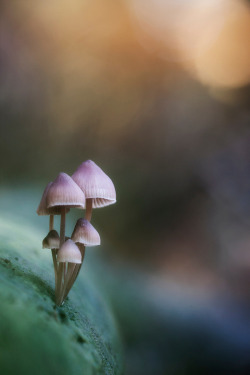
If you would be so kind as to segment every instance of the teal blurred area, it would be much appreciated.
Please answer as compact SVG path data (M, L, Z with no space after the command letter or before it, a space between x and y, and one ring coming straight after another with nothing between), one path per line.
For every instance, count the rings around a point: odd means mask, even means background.
M250 365L249 357L250 343L250 307L248 301L237 293L229 282L221 273L220 278L204 283L207 271L201 271L187 281L172 272L164 276L152 270L143 270L129 261L119 261L111 255L108 242L100 230L103 242L100 248L86 248L86 254L81 272L64 306L60 308L62 314L78 304L82 304L82 315L86 313L89 301L84 301L84 295L95 302L95 295L89 285L93 284L105 305L112 307L114 319L113 323L120 333L123 343L126 361L125 374L139 375L156 373L160 375L171 374L224 374L241 375L249 373ZM41 245L42 239L48 230L48 217L39 217L34 213L39 189L27 189L20 186L15 189L1 189L0 199L1 209L1 230L2 241L9 244L1 247L2 255L1 262L10 268L9 263L18 268L23 262L32 274L38 272L37 279L48 277L49 283L53 285L53 268L50 254ZM66 234L70 235L76 218L81 216L81 210L76 209L67 214L66 227ZM97 318L104 324L103 312L99 305L89 316L90 321ZM85 357L74 365L77 371L83 371ZM40 287L39 299L43 300L49 291ZM22 307L22 293L14 301ZM26 365L23 359L21 368L32 368L32 364ZM30 248L30 261L24 259ZM54 227L59 228L60 223L57 219ZM15 328L11 334L15 338ZM50 287L50 300L53 293ZM33 351L39 356L37 348ZM11 246L17 250L11 252ZM32 240L27 245L27 238ZM20 250L25 245L29 248Z
M45 185L63 171L71 175L83 160L92 159L110 176L117 190L117 204L93 212L93 223L102 237L102 247L93 261L111 275L106 281L105 292L114 302L127 350L128 375L195 374L248 374L249 332L250 228L250 88L250 15L249 2L229 0L209 1L205 0L173 1L110 0L106 1L54 0L48 2L1 2L0 75L0 203L6 217L12 217L15 210L20 217L31 219L47 233L48 219L35 215ZM83 214L78 210L72 210L67 230L70 235L75 221ZM216 333L221 334L216 352L221 361L211 362L209 358L216 357L209 349L217 342ZM117 268L120 292L114 287ZM231 353L235 353L235 360L230 371ZM141 289L147 295L140 301ZM204 344L207 351L197 350ZM181 366L182 358L190 358ZM137 280L136 274L141 275L142 281ZM196 344L192 348L192 334ZM97 278L97 284L105 283Z

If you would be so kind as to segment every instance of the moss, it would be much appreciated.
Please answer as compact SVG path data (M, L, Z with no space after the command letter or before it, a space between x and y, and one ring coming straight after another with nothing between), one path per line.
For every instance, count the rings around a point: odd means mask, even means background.
M25 218L21 220L16 215L14 220L1 216L0 221L0 360L1 373L10 375L15 374L35 375L54 374L94 375L96 374L119 375L122 371L120 341L117 333L115 321L109 308L89 279L87 280L83 272L80 276L63 306L59 308L54 305L54 286L52 261L50 251L41 249L40 242L44 235Z

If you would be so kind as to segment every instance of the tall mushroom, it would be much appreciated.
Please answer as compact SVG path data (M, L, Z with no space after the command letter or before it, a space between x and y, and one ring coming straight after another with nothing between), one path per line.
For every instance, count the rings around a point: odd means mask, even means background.
M47 194L53 182L49 182L45 188L39 205L36 212L39 216L48 215L50 216L49 225L49 231L53 230L54 228L54 215L60 215L61 211L60 207L54 207L48 208L46 202L47 198ZM51 248L51 250L53 262L55 277L55 281L57 277L57 265L56 254L56 250L55 248ZM67 209L68 213L69 209Z
M60 233L60 247L62 246L65 240L65 229L66 213L66 209L69 208L78 207L85 208L85 198L84 194L77 184L73 181L71 177L65 173L60 173L55 180L50 186L47 192L46 201L47 208L49 209L53 208L60 209L61 214ZM63 265L61 262L59 265L57 285L56 286L56 300L58 300L58 295L60 295L61 281L62 281Z
M65 236L65 217L67 208L80 207L85 208L85 196L77 184L73 181L71 177L65 173L59 173L59 174L53 183L49 186L46 197L46 205L49 210L53 208L61 213L60 238L60 246L63 244Z
M86 211L85 218L90 221L91 220L92 208L103 207L112 204L116 203L116 193L114 185L111 179L104 173L100 167L96 165L93 161L87 160L81 164L73 174L72 178L79 186L85 194L86 202Z

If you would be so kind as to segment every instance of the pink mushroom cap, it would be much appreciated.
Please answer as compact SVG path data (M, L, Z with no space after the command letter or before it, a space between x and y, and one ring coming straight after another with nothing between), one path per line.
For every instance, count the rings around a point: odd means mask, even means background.
M104 173L100 167L96 165L93 161L87 160L80 165L77 169L72 176L72 178L79 186L85 194L86 199L92 198L92 204L93 208L103 207L112 204L116 203L116 193L114 185L111 179Z
M61 263L65 263L66 262L70 263L81 264L82 262L82 256L81 252L76 244L70 239L69 238L66 242L65 241L59 250L58 249L57 257L57 261Z
M39 205L36 212L39 216L42 215L60 215L61 213L61 207L55 207L47 208L47 205L46 200L48 191L52 184L52 182L49 182L46 187L44 191ZM65 210L68 212L69 210L70 209Z
M100 236L96 229L93 226L88 220L81 218L82 219L78 219L71 237L73 241L79 243L83 244L87 247L100 245Z
M47 193L46 198L46 203L48 208L55 207L59 207L63 206L68 208L77 207L85 208L85 196L83 192L70 176L65 173L60 173L55 180L50 186Z

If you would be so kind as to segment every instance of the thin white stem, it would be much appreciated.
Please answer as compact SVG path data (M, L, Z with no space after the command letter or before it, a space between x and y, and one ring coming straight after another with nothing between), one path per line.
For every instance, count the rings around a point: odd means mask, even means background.
M76 270L76 269L78 265L74 264L74 267L70 277L64 293L64 299L66 298L73 285L75 280Z
M66 214L66 209L67 208L63 207L61 209L61 215L60 232L60 247L61 247L65 240L65 230Z
M55 286L57 283L57 272L58 266L56 256L57 249L51 249L52 256L54 269L55 277Z
M68 282L68 285L66 286L63 298L65 300L69 292L73 286L76 279L77 278L80 271L80 269L81 269L85 254L85 246L82 246L80 250L82 255L82 263L80 264L75 264L73 271L70 278Z
M65 278L62 294L60 302L60 304L65 300L65 296L68 285L74 271L75 267L75 263L68 263L68 265Z
M85 219L86 219L90 222L91 221L92 211L92 203L93 199L92 198L88 198L87 200L86 198L86 204Z
M49 231L53 230L54 228L54 215L50 215L49 227Z
M65 283L66 273L66 263L64 263L63 266L63 273L64 281Z
M77 264L77 268L76 272L77 271L75 279L76 279L81 269L83 262L85 254L85 250L86 250L85 246L83 245L80 249L82 256L82 263L78 265Z
M59 263L58 271L58 275L56 289L56 302L59 306L60 304L60 302L63 285L63 270L64 268L63 263ZM67 208L63 207L61 209L61 214L60 233L60 249L63 244L65 240L65 229L66 213L66 209Z
M56 249L51 249L53 264L54 268L55 280L55 286L57 283L57 266L56 253ZM49 224L49 231L53 230L54 228L54 215L50 215Z
M63 263L59 263L58 272L57 284L56 293L56 302L58 306L60 306L60 302L59 304L62 287L63 279Z

